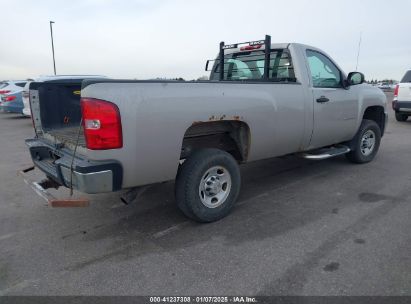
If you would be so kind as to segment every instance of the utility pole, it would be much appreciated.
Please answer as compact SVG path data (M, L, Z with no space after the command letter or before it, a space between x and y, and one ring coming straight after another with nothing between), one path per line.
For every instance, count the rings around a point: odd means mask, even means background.
M54 46L53 35L52 24L56 23L53 21L48 21L50 22L50 26L51 40L52 47L53 61L54 71L54 75L56 75L56 68L55 59Z
M358 67L359 61L360 50L362 39L362 32L360 32L360 37L358 47L357 59L356 63L356 67L355 71L358 71Z

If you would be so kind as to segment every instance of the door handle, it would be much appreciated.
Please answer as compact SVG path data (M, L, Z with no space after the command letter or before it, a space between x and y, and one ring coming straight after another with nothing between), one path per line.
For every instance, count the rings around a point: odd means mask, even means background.
M319 98L315 100L319 103L324 103L329 101L329 99L327 97L323 96L322 96Z

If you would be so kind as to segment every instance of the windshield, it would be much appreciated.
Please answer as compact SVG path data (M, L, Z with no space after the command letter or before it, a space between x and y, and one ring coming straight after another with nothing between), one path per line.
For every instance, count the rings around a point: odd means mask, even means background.
M264 67L265 63L264 56L264 51L256 51L252 52L243 52L228 54L224 56L224 75L223 80L237 81L246 80L263 80L264 74ZM269 80L274 81L296 81L290 54L287 49L271 50L270 57ZM219 80L219 60L216 60L210 76L210 80Z

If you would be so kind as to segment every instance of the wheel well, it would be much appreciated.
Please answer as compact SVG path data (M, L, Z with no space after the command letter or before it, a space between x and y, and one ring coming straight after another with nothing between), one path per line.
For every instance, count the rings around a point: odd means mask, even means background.
M382 134L385 128L385 117L384 108L380 106L370 106L372 107L368 107L364 113L363 118L364 119L372 120L376 122L380 128Z
M218 121L216 122L206 122L196 123L186 130L181 150L180 159L185 159L195 150L206 148L218 148L232 154L235 159L240 162L245 162L248 158L250 138L250 133L248 125L241 121Z

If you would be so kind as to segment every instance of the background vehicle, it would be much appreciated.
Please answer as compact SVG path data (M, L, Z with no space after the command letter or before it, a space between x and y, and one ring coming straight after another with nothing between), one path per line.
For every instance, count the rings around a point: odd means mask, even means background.
M411 114L411 70L408 70L400 82L396 87L394 93L394 99L392 105L397 121L406 121Z
M179 207L188 217L201 222L215 221L227 215L234 205L240 190L240 177L239 164L294 153L301 154L308 159L323 159L344 154L353 162L364 163L371 161L377 153L386 122L386 97L382 91L364 83L364 75L355 71L346 75L327 54L316 48L296 43L272 44L268 35L265 40L226 45L221 42L219 56L213 65L209 81L145 81L98 79L44 82L35 82L30 84L30 100L36 137L26 141L35 165L43 171L50 180L41 186L64 186L88 193L111 192L176 179L176 200Z
M22 94L23 107L22 114L25 116L30 117L31 115L30 105L29 102L29 89L30 83L33 81L28 81L25 85L23 89Z
M93 75L47 75L43 76L40 76L33 81L40 82L49 81L55 80L72 79L81 79L79 80L90 78L104 78L107 76ZM22 96L23 104L24 106L22 111L24 116L31 116L31 113L29 101L29 88L30 84L32 81L28 81L24 87L22 92Z
M391 86L388 82L384 82L380 84L379 83L378 88L380 88L382 90L387 91L391 90Z
M22 92L23 88L27 81L5 81L0 87L0 107L3 111L7 112L16 113L22 113L23 105L22 96Z

